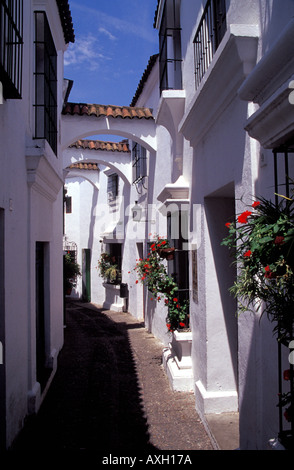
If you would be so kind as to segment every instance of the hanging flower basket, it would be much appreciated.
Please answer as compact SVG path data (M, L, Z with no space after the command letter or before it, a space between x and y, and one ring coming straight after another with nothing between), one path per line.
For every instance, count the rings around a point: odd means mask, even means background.
M158 250L159 256L164 259L171 260L175 259L174 258L174 256L175 248L162 248Z

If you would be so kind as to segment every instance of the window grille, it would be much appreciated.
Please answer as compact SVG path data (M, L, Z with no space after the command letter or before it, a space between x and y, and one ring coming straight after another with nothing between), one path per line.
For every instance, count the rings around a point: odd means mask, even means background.
M22 89L22 74L23 52L23 0L0 0L0 81L2 82L3 90L3 95L5 99L21 99Z
M118 196L118 175L116 174L111 174L113 175L109 175L108 180L107 186L108 200L109 203L115 202Z
M56 155L57 149L57 55L47 18L45 12L35 12L35 102L35 138L46 139Z
M293 159L294 155L294 149L293 145L286 145L273 150L274 162L274 172L275 202L277 206L279 202L279 194L291 199L293 196L293 177L294 163ZM291 411L288 429L283 418L285 410L282 399L282 396L285 391L285 381L283 378L284 365L283 367L283 356L286 350L289 355L290 351L290 345L294 339L294 332L292 329L292 332L289 343L283 341L278 341L278 385L279 391L278 395L279 399L279 439L286 448L293 449L294 437L294 415ZM291 402L291 408L293 411L294 403L294 368L292 363L289 363L289 368L290 372L289 377L289 383L288 388L292 397Z
M137 183L142 180L147 176L147 168L146 149L140 145L134 142L133 141L132 150L133 174L133 184Z
M205 7L203 14L194 39L195 74L195 80L196 88L198 87L211 62L214 55L227 29L226 22L226 4L225 0L208 0Z
M72 213L72 197L68 196L65 196L65 201L66 213Z
M181 53L181 28L179 27L178 20L179 16L176 11L175 0L171 3L167 2L165 4L159 35L159 46L160 52L159 56L160 76L160 91L171 89L182 89L182 79L181 64L182 60Z

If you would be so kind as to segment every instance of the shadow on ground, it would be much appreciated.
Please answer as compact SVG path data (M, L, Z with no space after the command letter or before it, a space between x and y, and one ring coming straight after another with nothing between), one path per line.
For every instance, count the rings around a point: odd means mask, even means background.
M80 450L113 451L128 450L145 451L156 450L149 443L148 427L143 408L135 364L128 337L128 325L124 323L115 323L105 315L98 311L85 310L74 304L69 304L66 313L65 344L59 356L57 372L47 395L37 415L30 419L20 434L11 450Z

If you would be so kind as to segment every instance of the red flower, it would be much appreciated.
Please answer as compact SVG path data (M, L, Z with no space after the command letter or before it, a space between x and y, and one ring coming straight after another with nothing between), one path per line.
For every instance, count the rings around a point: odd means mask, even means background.
M174 303L175 302L178 302L178 299L177 298L173 298Z
M168 299L166 299L164 300L165 304L168 304L169 300L168 302Z
M284 237L282 236L276 236L275 241L274 239L274 243L277 245L280 245L284 243Z
M224 225L229 228L231 225L231 224L232 223L228 222Z
M138 282L140 281L136 280L136 284L138 284Z
M285 419L289 422L291 422L293 417L293 410L291 405L285 410L284 415Z
M167 243L164 239L161 243L161 245L165 245Z
M255 201L252 205L253 208L255 208L259 206L260 204L260 202L259 201Z
M178 308L180 308L180 305L178 304L175 306Z
M185 323L181 322L180 321L179 326L184 327L186 326Z
M274 273L271 270L270 266L268 265L264 268L265 270L265 278L270 279L274 277Z
M244 211L243 213L238 216L238 222L241 223L247 223L248 219L247 221L248 217L253 213L249 211Z
M252 253L252 251L251 250L247 250L249 251L245 252L243 256L246 257L250 257Z

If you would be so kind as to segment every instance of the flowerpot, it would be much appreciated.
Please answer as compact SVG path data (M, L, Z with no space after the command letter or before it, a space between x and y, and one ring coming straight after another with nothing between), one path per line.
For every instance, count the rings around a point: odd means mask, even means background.
M165 259L170 260L174 259L174 254L175 248L162 248L158 250L158 252L160 257Z
M172 348L174 351L177 359L179 363L179 367L183 368L191 366L191 358L192 336L192 332L185 330L178 331L174 331L172 341Z

